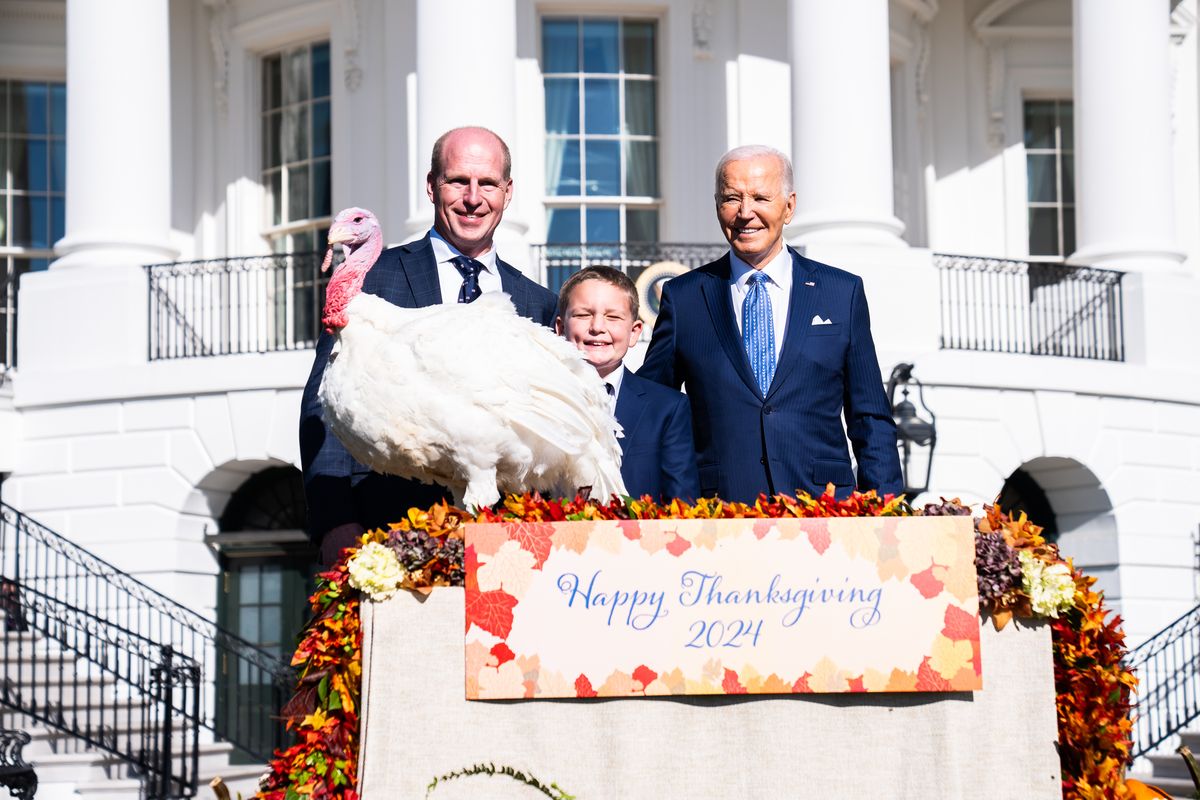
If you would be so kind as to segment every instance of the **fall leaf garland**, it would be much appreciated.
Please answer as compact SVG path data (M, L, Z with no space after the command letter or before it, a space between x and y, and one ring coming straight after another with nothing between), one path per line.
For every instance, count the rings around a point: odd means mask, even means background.
M980 604L999 630L1014 618L1042 618L1033 608L1062 603L1060 616L1051 619L1063 795L1066 800L1127 797L1122 777L1131 753L1130 697L1137 680L1121 663L1125 650L1120 616L1109 617L1102 594L1092 590L1095 581L1066 562L1023 513L1013 519L994 506L985 506L983 518L976 519ZM410 509L405 520L364 536L361 545L381 545L393 550L401 569L395 574L389 564L378 573L360 570L355 584L371 587L368 594L382 597L398 588L427 592L434 586L463 585L475 618L493 619L501 627L513 609L471 581L464 560L462 526L468 522L519 522L526 549L537 558L543 542L549 550L549 522L583 520L689 519L890 516L970 514L970 510L953 500L915 510L901 498L857 493L839 501L829 490L820 496L761 495L753 505L704 499L692 504L677 500L661 505L648 498L613 498L603 503L580 496L570 499L547 499L535 494L507 496L497 509L486 509L476 516L442 503L427 510ZM351 586L349 564L359 549L349 547L336 567L318 576L318 588L310 599L315 616L304 632L291 664L301 668L296 693L282 713L297 743L277 752L256 796L262 800L356 799L362 659L358 591ZM1048 596L1021 579L1021 560L1057 580ZM1073 596L1063 590L1063 565L1075 585ZM388 576L381 587L372 580L380 574ZM577 687L585 697L590 687Z

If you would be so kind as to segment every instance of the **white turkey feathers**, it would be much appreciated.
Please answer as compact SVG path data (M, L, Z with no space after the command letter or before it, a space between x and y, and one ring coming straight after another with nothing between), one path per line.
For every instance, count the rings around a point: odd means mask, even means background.
M412 309L398 307L365 292L354 297L346 307L347 324L341 328L319 392L328 425L354 458L379 472L444 484L466 507L493 505L503 493L536 490L555 495L573 495L580 487L591 486L593 496L604 498L626 492L619 472L620 450L615 434L618 429L603 382L574 346L537 323L517 315L507 294L486 293L470 304L444 304Z

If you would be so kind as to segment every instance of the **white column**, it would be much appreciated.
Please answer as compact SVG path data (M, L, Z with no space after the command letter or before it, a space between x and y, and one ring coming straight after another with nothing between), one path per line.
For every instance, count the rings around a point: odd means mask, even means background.
M424 200L426 176L433 144L439 136L452 128L471 125L486 127L504 139L511 149L515 149L516 16L515 0L417 0L416 44L417 48L417 150L414 174L419 184L417 211L408 223L414 233L429 226L433 208ZM526 226L517 224L510 217L514 204L497 232L497 238L505 240L507 234L524 233ZM533 191L535 187L515 187L517 191Z
M1171 86L1168 0L1074 0L1074 51L1077 247L1071 262L1135 271L1176 266L1184 259L1175 242L1172 175Z
M787 236L803 243L902 245L903 224L894 216L888 0L788 0L792 72L793 157L796 174L797 210Z
M54 246L59 257L53 268L102 265L137 265L170 260L178 254L169 244L171 201L169 54L168 0L68 0L66 16L67 40L67 165L66 236Z

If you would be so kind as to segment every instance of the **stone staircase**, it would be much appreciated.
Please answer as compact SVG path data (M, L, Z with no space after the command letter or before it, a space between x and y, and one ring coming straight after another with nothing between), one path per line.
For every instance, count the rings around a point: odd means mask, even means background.
M98 675L83 684L57 685L53 679L65 656L56 643L33 633L7 632L0 635L0 649L6 673L0 680L0 728L23 730L33 738L23 751L23 759L34 766L39 782L37 800L141 800L145 797L141 780L134 773L130 764L107 750L95 747L48 723L31 717L12 706L34 704L44 716L54 717L70 711L77 725L97 737L122 745L140 741L143 726L141 703L122 694L109 677ZM235 796L252 797L265 764L232 765L233 745L205 739L203 730L197 750L198 798L213 798L208 782L214 777L222 777ZM184 736L175 736L182 746ZM183 733L180 721L175 728Z
M1188 771L1184 760L1174 749L1181 744L1188 746L1194 754L1200 755L1200 728L1180 731L1178 743L1162 748L1159 752L1148 755L1142 762L1147 764L1150 772L1131 773L1130 777L1136 778L1170 793L1172 797L1182 800L1193 800L1198 796L1196 787Z

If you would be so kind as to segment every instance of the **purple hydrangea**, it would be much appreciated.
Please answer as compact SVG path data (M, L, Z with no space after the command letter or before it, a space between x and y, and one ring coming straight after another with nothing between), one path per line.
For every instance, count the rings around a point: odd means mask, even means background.
M1016 551L1007 543L1000 532L978 533L976 539L976 559L977 579L980 601L985 604L995 600L1014 588L1020 586L1022 572Z

